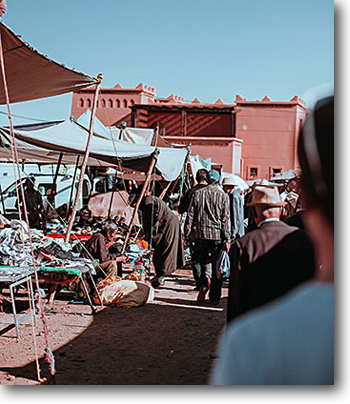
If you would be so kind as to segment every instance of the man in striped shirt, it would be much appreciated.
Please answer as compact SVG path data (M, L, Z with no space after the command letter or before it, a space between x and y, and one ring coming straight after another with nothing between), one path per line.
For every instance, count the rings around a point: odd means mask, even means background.
M231 229L229 203L229 197L219 186L220 175L215 169L208 172L208 186L195 192L191 200L186 220L185 229L185 237L187 240L191 231L195 231L195 241L193 258L194 264L198 272L198 277L200 281L197 301L203 302L208 291L210 303L215 305L219 304L221 295L222 280L217 277L216 270L216 262L219 254L222 248L229 252L231 235Z

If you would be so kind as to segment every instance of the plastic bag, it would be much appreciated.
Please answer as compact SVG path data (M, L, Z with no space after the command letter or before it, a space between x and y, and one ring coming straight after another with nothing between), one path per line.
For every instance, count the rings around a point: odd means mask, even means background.
M227 279L229 278L230 272L230 261L229 256L226 250L222 249L218 257L216 264L217 278L222 280Z

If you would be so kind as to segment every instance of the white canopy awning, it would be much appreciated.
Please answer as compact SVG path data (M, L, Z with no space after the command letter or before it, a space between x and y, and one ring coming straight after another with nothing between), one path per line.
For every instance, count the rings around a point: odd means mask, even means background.
M180 175L188 153L187 149L159 148L134 144L127 142L116 140L112 141L101 137L94 134L91 141L90 152L90 158L89 165L93 159L115 166L120 163L122 167L146 172L153 154L157 149L159 153L157 160L156 168L165 180L169 181L173 181ZM65 157L70 154L74 161L77 155L83 155L85 152L88 134L88 130L74 120L68 120L61 122L56 122L44 125L32 125L17 127L15 129L15 134L18 144L18 149L22 152L22 157L29 156L34 159L37 158L37 162L43 162L46 158L51 159L47 162L53 163L50 153L55 152L57 158L59 153L64 153ZM0 151L0 158L12 161L8 153L10 142L10 136L8 128L0 128L1 140L3 144ZM70 160L70 164L75 162Z

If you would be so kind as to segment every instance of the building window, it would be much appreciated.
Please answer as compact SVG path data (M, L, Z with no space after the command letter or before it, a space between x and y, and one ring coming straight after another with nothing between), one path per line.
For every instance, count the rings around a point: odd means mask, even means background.
M79 107L83 108L84 106L84 101L82 97L79 101Z
M109 99L108 104L109 102L109 107L112 108L113 108L113 100L111 99Z
M116 101L117 108L120 108L120 101L118 98Z
M128 103L126 99L125 100L124 98L123 103L124 108L127 108L128 107Z
M91 108L91 100L89 97L87 100L87 104L88 108Z
M130 100L130 104L132 107L135 103L133 99Z
M97 100L96 104L96 108L99 108L99 101Z
M282 173L283 169L283 167L269 167L269 172L270 178L273 177L278 174Z
M106 106L106 102L105 99L102 99L101 103L103 108L107 107Z
M256 167L250 167L249 170L249 177L252 178L257 178L258 176L258 168Z

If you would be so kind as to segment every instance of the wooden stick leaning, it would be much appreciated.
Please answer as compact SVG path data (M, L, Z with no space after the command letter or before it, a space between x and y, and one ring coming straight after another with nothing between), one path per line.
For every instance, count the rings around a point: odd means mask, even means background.
M125 252L127 246L130 239L131 233L134 226L135 221L137 213L141 204L141 202L143 198L144 197L150 183L153 171L158 159L159 150L157 149L154 153L152 157L151 163L149 167L145 182L142 189L140 196L135 207L129 227L127 232L125 238L122 251L121 254L123 255Z
M81 166L79 182L76 197L75 195L75 200L72 211L72 214L70 218L66 235L65 242L68 243L69 241L78 207L79 201L83 186L85 172L89 160L91 143L94 132L94 121L96 113L97 107L98 96L100 91L103 78L102 74L99 74L98 77L99 83L96 87L96 90L94 98L94 103L91 116L89 135L83 162L82 166Z

